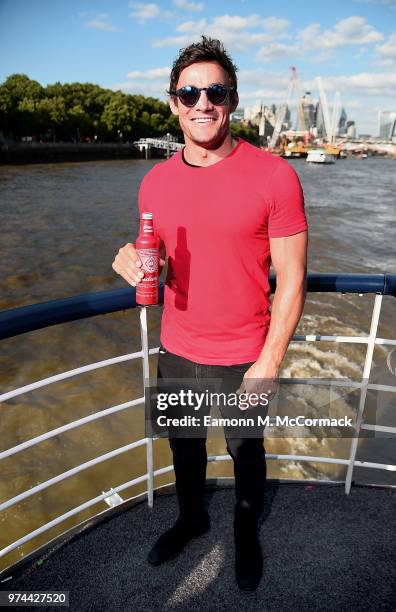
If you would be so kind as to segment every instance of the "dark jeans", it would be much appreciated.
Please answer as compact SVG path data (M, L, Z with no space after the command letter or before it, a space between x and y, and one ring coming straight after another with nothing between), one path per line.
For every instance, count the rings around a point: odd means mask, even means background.
M169 431L169 443L172 450L180 517L188 521L194 521L203 510L207 460L206 445L206 428L203 428L198 437L183 437L172 435L172 430ZM233 458L234 467L236 498L236 505L242 508L250 508L260 514L263 508L263 498L266 473L265 451L263 441L264 426L255 429L254 437L236 437L235 430L224 426L228 454ZM235 392L239 387L246 372L253 362L229 366L198 364L169 352L161 346L158 363L158 385L166 384L167 379L193 379L199 384L213 378L222 380L222 389ZM227 416L227 409L219 405L223 417ZM240 413L245 416L248 411Z

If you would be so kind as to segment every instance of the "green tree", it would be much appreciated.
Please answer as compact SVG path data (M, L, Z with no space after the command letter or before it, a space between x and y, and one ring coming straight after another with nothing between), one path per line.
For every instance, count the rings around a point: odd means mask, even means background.
M41 131L47 132L50 130L54 141L58 138L63 139L64 130L67 120L67 113L64 99L60 96L55 96L51 97L45 97L41 100L39 102L37 106L37 110L40 116Z
M101 118L101 122L105 124L109 132L116 138L119 132L122 132L124 137L132 134L135 120L135 113L129 102L127 95L120 92L115 92L104 108Z
M232 122L230 125L231 134L235 137L240 137L254 145L259 145L259 131L257 126L247 125L240 123Z
M0 87L0 129L18 139L22 136L36 134L44 139L49 138L56 140L73 140L97 136L102 140L116 140L121 131L124 139L136 140L141 137L160 136L170 133L175 136L182 136L177 116L173 116L167 103L154 98L141 95L131 95L102 88L98 85L89 83L59 83L49 84L44 88L36 81L23 74L10 75Z
M0 128L7 134L11 134L18 138L25 135L29 135L36 125L37 113L37 105L44 95L44 90L38 82L30 79L26 74L13 74L7 78L5 82L0 86Z

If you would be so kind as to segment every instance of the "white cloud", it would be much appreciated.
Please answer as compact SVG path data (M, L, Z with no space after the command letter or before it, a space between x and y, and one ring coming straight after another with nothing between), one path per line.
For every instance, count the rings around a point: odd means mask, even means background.
M254 45L262 44L288 37L285 31L289 24L286 20L273 17L263 19L258 15L254 14L243 16L226 14L214 17L209 21L205 19L188 21L177 26L176 31L181 34L153 41L154 47L170 47L174 46L183 47L199 40L202 34L217 38L223 42L227 49L233 52L244 52ZM248 31L254 29L259 31Z
M292 39L288 30L289 24L288 20L272 16L263 19L259 14L251 14L243 16L226 14L217 16L209 20L205 19L185 21L177 26L175 35L154 41L153 47L184 47L199 40L202 34L220 39L231 52L247 52L252 46L262 45L257 54L256 59L266 62L288 57L292 61L294 57L304 55L310 62L319 63L329 60L333 55L333 50L348 45L368 45L378 43L383 40L383 34L377 30L362 17L354 16L339 20L332 28L325 29L318 23L312 23L297 33L295 41L285 44L281 39Z
M187 0L173 0L173 4L177 7L183 9L198 12L203 11L204 7L203 3L197 2L199 3L189 1Z
M97 15L95 18L85 23L86 27L94 29L99 29L99 30L115 32L120 30L119 28L107 22L109 15L105 13Z
M161 16L165 18L167 20L172 20L176 18L177 17L177 13L173 11L169 10L164 10Z
M167 78L170 76L171 68L169 67L159 67L161 68L156 68L143 71L132 71L127 74L127 77L131 79L136 79L153 80Z
M285 19L279 18L273 16L271 17L265 18L262 22L264 28L281 33L288 28L289 24L289 21Z
M236 15L232 16L225 14L227 15L218 16L213 18L211 23L212 27L224 29L228 29L236 31L250 28L257 27L263 22L259 15L254 14L244 17Z
M298 32L297 37L301 44L306 50L315 49L330 49L350 45L358 45L375 43L383 40L383 34L374 29L374 27L367 23L365 18L358 16L353 16L341 20L336 23L333 28L321 31L321 26L317 23L311 24Z
M154 3L134 2L130 2L129 6L135 10L130 13L130 16L137 19L139 23L143 23L149 20L160 16L161 11L158 5Z
M159 39L154 41L153 46L158 48L169 47L183 47L197 40L199 36L197 35L182 35L178 36L169 37L164 39Z
M201 33L221 40L228 51L233 52L245 52L252 46L272 40L271 35L264 33L251 33L219 30L208 25L204 30L200 30L195 32L192 31L183 35L171 37L154 41L153 47L184 47L200 40Z
M169 86L169 82L161 81L163 82L137 81L127 81L115 84L112 88L114 91L121 90L126 93L135 94L142 94L140 95L155 97L164 100L166 95L166 90Z
M384 44L375 46L375 50L378 58L377 64L385 66L392 65L396 62L396 34L392 34Z
M255 59L267 62L288 58L293 61L295 57L303 57L313 63L321 63L327 61L333 57L336 48L348 45L363 45L377 43L383 39L383 34L376 30L361 17L357 16L340 20L331 29L323 30L320 23L312 23L297 33L295 42L290 44L281 43L277 38L261 47ZM288 37L284 30L287 26L287 22L278 24L282 32ZM278 18L268 18L272 20Z
M361 4L366 4L379 5L388 6L391 10L396 10L396 0L353 0L354 3Z
M344 99L343 101L342 99L341 105L342 107L350 109L358 109L362 108L362 105L360 101L356 100Z
M205 30L207 23L205 19L201 19L200 21L190 21L184 22L178 25L176 29L176 31L184 33L194 33L200 32Z
M279 72L274 73L270 73L266 70L262 68L256 69L241 69L238 73L238 82L244 85L252 85L257 86L261 83L270 81L272 86L277 85L281 85L286 90L287 85L289 81L287 73Z
M112 88L114 90L121 90L127 93L131 93L147 95L159 98L164 99L166 95L166 90L169 86L169 80L171 68L166 66L164 67L153 68L145 71L132 71L127 74L128 80L120 83L115 84Z
M312 42L316 42L321 36L320 32L321 26L319 23L312 23L302 30L298 31L297 38L303 46L307 48L311 46Z
M302 52L297 45L287 45L280 43L271 43L262 47L258 52L255 59L261 60L265 62L269 62L274 61L281 58L286 57L294 58Z
M390 98L396 98L396 73L392 72L385 72L379 73L375 72L369 73L368 72L342 76L326 77L325 82L325 89L331 91L339 91L345 95L357 95ZM312 87L315 87L313 80Z

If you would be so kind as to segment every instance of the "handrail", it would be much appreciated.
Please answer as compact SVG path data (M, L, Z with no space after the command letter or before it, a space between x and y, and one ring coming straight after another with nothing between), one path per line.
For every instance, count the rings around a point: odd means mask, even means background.
M396 428L367 424L363 420L367 390L372 389L395 392L396 387L369 383L374 348L376 344L396 345L396 340L377 338L377 332L383 295L396 296L396 275L384 274L363 275L345 274L309 274L307 291L321 292L376 293L371 321L369 336L327 336L314 334L293 336L293 340L313 342L320 340L324 341L365 343L367 347L362 381L332 380L332 384L360 388L360 399L354 438L351 443L349 459L344 459L320 456L265 454L268 459L331 463L348 466L345 486L346 494L350 491L354 466L391 471L396 471L396 465L385 464L355 460L360 428L396 433ZM0 338L5 338L60 323L136 307L135 289L129 288L77 296L61 300L27 306L0 312ZM153 502L154 478L172 470L172 465L153 470L153 439L144 438L90 460L35 486L0 504L0 511L10 507L24 499L98 463L142 445L146 445L146 474L131 480L85 502L19 539L0 551L0 557L70 517L102 500L106 501L113 494L137 484L146 481L149 507ZM5 399L54 382L114 363L138 358L142 359L144 379L148 378L149 355L156 353L158 348L149 349L147 333L147 308L140 308L141 351L88 365L41 380L4 394L1 398ZM0 459L23 450L44 440L109 414L143 402L145 398L138 398L129 402L108 408L25 442L0 453ZM291 384L308 384L307 379L282 379ZM210 456L208 461L223 461L230 460L229 456ZM271 274L270 281L271 291L275 290L276 278ZM325 384L329 382L321 379L310 384ZM160 305L163 301L163 284L160 289Z
M0 340L53 325L113 312L130 309L136 307L136 293L133 287L78 295L63 299L9 309L0 312ZM396 274L344 274L322 273L308 273L307 278L307 292L373 293L396 296ZM276 287L276 276L272 273L269 279L271 290L273 293ZM160 282L159 293L159 304L163 304L164 292L164 284Z

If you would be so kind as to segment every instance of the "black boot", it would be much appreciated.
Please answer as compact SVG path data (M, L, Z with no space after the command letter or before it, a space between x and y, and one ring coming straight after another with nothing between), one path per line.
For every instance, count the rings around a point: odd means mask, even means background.
M150 564L156 566L172 559L182 552L187 543L192 539L204 534L210 529L210 518L207 512L203 511L201 517L193 522L188 522L180 517L175 524L175 525L162 534L150 551L147 559Z
M250 508L241 508L237 505L235 508L234 529L235 551L235 575L238 586L241 590L248 591L254 591L258 586L262 577L263 565L262 553L258 535L258 513L254 510Z

